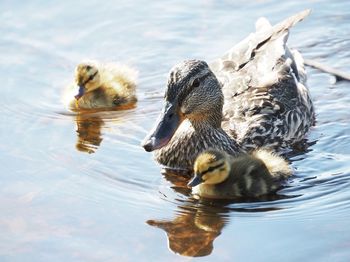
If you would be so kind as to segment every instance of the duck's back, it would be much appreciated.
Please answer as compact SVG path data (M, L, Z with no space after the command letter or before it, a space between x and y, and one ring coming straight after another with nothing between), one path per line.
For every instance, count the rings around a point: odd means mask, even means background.
M312 104L306 84L306 77L302 57L297 51L289 49L286 45L288 37L288 29L309 14L308 10L289 18L272 27L267 20L263 18L259 19L256 25L257 32L252 34L234 47L222 58L214 62L211 66L222 85L225 98L223 128L247 149L251 149L262 146L288 146L303 139L314 120L314 113Z

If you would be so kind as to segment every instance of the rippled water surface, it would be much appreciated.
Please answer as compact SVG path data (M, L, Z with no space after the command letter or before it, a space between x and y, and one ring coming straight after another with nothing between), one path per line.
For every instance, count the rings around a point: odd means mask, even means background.
M219 56L253 30L256 19L264 15L274 23L305 8L312 8L314 13L290 32L289 45L298 48L304 56L350 72L350 1L344 1L206 1L88 1L1 1L0 6L0 77L2 81L0 89L0 155L1 174L0 179L0 261L185 261L187 256L201 256L200 260L242 261L350 261L350 83L336 82L328 75L308 67L309 84L317 112L317 124L307 137L311 145L306 152L299 152L290 157L296 174L277 199L240 203L207 203L194 201L185 187L186 179L175 175L162 175L160 168L140 146L140 142L154 123L162 104L162 95L169 69L177 62L187 58L197 58L209 61ZM135 108L127 111L96 113L76 115L65 110L61 102L62 90L73 78L74 66L84 58L126 63L139 70L138 102Z

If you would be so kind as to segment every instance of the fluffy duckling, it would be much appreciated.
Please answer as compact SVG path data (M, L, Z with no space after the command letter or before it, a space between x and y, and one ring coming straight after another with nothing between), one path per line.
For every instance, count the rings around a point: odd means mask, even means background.
M89 61L78 64L75 70L75 83L68 87L64 96L64 102L67 108L72 110L87 109L104 109L122 106L126 106L135 103L137 99L135 94L137 73L134 69L121 65L111 64L112 63L103 64L92 61Z
M250 197L255 198L275 192L281 186L281 182L292 175L292 170L286 161L282 158L266 150L261 150L255 151L251 154L243 154L233 157L222 151L211 149L204 152L198 156L195 162L194 167L195 176L187 185L193 187L192 192L200 197L218 199L228 199L244 197Z

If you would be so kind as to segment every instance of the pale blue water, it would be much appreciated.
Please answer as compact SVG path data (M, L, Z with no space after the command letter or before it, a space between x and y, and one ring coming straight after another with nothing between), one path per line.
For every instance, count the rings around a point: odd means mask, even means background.
M139 145L141 141L153 124L162 105L161 96L152 96L154 92L163 92L169 70L175 63L188 58L197 58L209 61L219 56L253 30L256 19L264 15L274 23L305 8L313 8L312 15L291 30L289 45L297 48L307 57L349 72L350 46L350 1L344 1L216 1L103 1L88 1L72 3L68 1L1 1L0 6L0 75L2 82L0 89L0 166L0 261L176 261L187 260L186 255L204 255L197 260L210 261L350 261L350 84L345 82L331 83L331 76L308 68L309 84L317 112L317 123L308 138L312 145L307 150L291 158L295 177L281 194L295 197L251 203L231 203L226 205L194 202L183 189L178 177L175 185L160 174L160 168ZM128 111L93 114L79 119L65 110L60 101L64 87L72 80L75 65L85 58L126 63L138 69L140 73L138 90L139 101L136 108ZM170 244L164 231L146 223L150 220L163 221L163 227L173 231ZM76 122L89 129L76 131ZM187 242L190 232L194 238ZM78 134L82 137L77 147Z

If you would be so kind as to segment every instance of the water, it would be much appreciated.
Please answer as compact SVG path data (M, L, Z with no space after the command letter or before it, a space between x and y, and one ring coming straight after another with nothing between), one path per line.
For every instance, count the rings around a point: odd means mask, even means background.
M317 112L317 123L307 138L312 145L305 151L291 157L295 175L289 186L280 192L281 198L244 203L217 203L195 202L184 187L186 180L178 176L162 175L160 168L139 145L141 141L153 124L162 105L161 98L169 69L177 62L187 58L198 58L210 61L219 56L253 30L255 21L260 16L266 16L274 23L305 8L313 8L312 15L293 29L288 44L298 48L304 56L350 72L349 1L275 1L173 1L103 2L90 0L83 2L39 1L1 1L0 6L0 70L1 84L0 133L1 174L0 181L0 261L160 261L188 260L186 256L202 256L200 260L241 261L348 261L350 257L350 142L349 82L332 83L330 75L308 68L309 84ZM64 87L72 80L74 66L84 58L127 63L140 71L138 91L139 101L136 108L127 111L98 113L76 116L66 111L60 101Z

